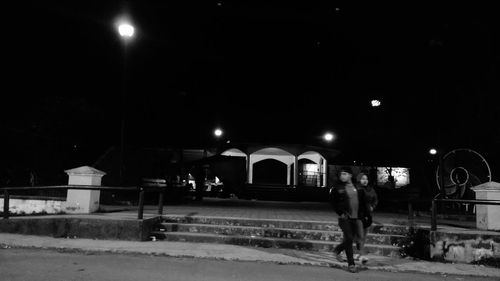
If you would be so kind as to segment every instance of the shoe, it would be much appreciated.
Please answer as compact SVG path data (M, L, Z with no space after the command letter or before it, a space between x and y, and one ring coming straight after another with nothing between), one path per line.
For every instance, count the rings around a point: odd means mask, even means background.
M356 265L349 265L347 269L347 271L351 272L352 273L357 273L358 271L358 269L354 266Z
M359 261L360 259L360 262L364 265L368 262L368 258L364 256L360 256Z
M335 253L335 257L337 261L341 262L345 262L344 261L340 253Z

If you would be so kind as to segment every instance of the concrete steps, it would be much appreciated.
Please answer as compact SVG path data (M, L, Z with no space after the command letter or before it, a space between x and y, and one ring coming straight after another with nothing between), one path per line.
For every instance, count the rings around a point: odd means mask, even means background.
M168 215L170 216L163 216L162 221L167 223L190 224L207 224L216 225L239 226L250 226L268 228L308 229L313 230L338 231L342 231L339 227L336 222L316 221L285 220L267 219L238 218L230 217L218 217L196 216ZM375 223L371 227L370 233L405 235L408 231L408 226L388 224L379 224Z
M282 248L315 251L332 251L339 242L330 241L310 240L260 237L254 237L234 235L225 235L202 233L178 232L153 232L153 235L160 240L180 242L189 242L208 243L227 244L245 246L250 246L266 248ZM367 244L366 247L371 254L395 257L399 256L399 247L386 245L375 245Z
M186 242L215 243L271 248L284 248L317 251L332 251L342 240L342 232L336 223L332 222L285 220L241 218L207 217L201 216L170 216L162 216L162 221L151 234L158 240ZM407 226L391 225L374 225L368 235L365 247L371 254L398 257L400 250L397 245L401 241L408 230Z
M305 240L328 241L342 241L342 231L332 231L308 229L280 228L270 228L247 226L236 226L201 224L189 224L167 223L162 223L161 225L166 233L170 233L174 232L191 233L205 233L232 236L241 236L258 237L275 238ZM399 241L405 237L401 235L391 234L383 234L369 233L366 241L368 244L389 245L397 245Z

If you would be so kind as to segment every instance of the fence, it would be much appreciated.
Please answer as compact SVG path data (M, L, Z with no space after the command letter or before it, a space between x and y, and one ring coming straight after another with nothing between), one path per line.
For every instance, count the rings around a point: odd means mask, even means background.
M107 190L128 191L136 191L139 193L138 208L138 212L137 219L143 219L144 205L144 196L145 192L159 192L158 212L159 216L163 214L163 210L165 189L163 188L156 188L150 187L146 188L142 187L113 187L101 186L79 185L57 185L55 186L49 186L27 187L10 187L0 188L0 190L3 190L4 199L3 218L8 220L9 216L9 209L10 191L33 190L62 190L60 189L92 190L109 191Z
M452 199L445 199L435 198L432 200L431 207L431 230L434 231L437 229L437 204L440 203L455 203L462 204L483 205L500 205L500 201L496 200L474 200Z

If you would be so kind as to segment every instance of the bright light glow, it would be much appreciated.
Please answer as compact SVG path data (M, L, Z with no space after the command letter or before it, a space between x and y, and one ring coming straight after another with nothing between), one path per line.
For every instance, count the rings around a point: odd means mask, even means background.
M121 37L128 38L129 38L133 37L135 30L135 29L131 24L125 23L121 23L118 27L118 31Z
M372 108L373 107L379 107L381 104L380 100L375 100L377 99L371 101Z
M433 148L429 150L429 153L432 155L436 155L437 154L437 150Z
M331 133L325 133L324 136L324 140L329 142L333 140L334 139L334 135Z
M220 137L223 133L221 129L218 128L214 130L214 134L216 137Z
M303 171L305 172L314 173L318 173L319 171L319 165L317 164L304 164L303 167Z

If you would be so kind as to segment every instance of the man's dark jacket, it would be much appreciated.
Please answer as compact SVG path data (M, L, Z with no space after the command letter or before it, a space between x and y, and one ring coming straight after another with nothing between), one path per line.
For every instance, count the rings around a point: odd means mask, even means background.
M330 192L331 202L336 213L340 216L348 213L350 208L349 204L349 200L346 189L346 183L339 183L333 186ZM358 197L358 218L361 219L371 216L369 209L369 203L366 199L365 192L362 188L356 188Z

